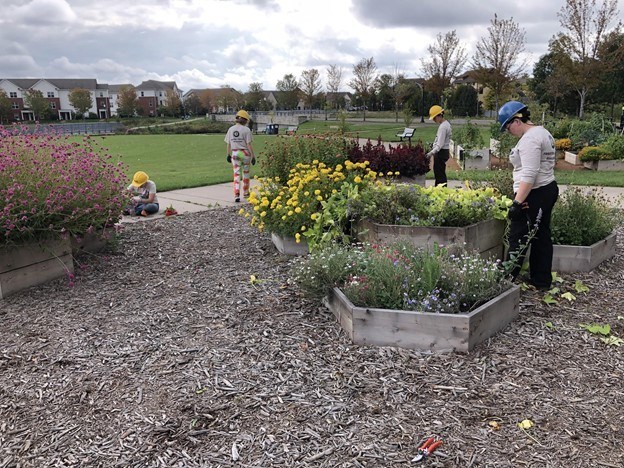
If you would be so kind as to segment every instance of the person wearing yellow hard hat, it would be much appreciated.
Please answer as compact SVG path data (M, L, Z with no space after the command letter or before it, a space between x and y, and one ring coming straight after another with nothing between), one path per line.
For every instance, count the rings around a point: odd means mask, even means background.
M439 126L432 148L426 156L435 158L433 166L435 181L435 185L442 185L447 183L446 168L446 164L450 157L449 146L452 134L452 129L450 124L444 117L444 109L438 105L433 105L429 111L429 119L438 124Z
M146 173L142 171L137 171L134 175L132 180L127 189L132 195L132 205L125 209L123 214L128 215L147 216L159 212L159 204L156 192L156 186L155 182L151 181Z
M226 160L233 165L234 179L234 192L235 202L240 202L241 188L241 174L242 176L242 189L244 197L248 197L250 189L250 165L256 162L252 144L252 132L248 125L251 119L247 111L243 110L239 110L236 114L235 119L235 124L228 129L224 140L227 145L227 153Z

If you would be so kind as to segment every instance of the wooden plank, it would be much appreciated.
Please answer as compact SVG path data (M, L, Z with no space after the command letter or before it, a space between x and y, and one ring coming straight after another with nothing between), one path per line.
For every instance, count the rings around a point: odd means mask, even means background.
M34 243L22 246L11 246L0 249L0 272L6 272L14 269L18 269L32 264L45 261L54 256L61 257L71 253L71 246L69 240L63 239L45 241L44 243Z
M17 292L30 287L48 282L54 279L62 277L74 272L72 253L69 253L64 255L49 259L8 271L0 273L0 299Z
M469 351L481 342L489 338L508 326L519 314L519 308L520 290L519 286L514 286L493 300L479 307L469 315Z
M332 311L338 322L351 340L353 341L353 305L339 289L334 288L328 295L325 301L324 301L327 308Z
M568 273L577 272L587 272L596 268L599 264L615 255L617 237L616 233L613 233L606 238L590 246L579 246L553 245L553 258L552 267L553 271Z

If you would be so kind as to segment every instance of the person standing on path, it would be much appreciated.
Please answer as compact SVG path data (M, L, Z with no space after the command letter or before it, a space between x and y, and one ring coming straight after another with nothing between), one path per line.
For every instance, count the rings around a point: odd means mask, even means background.
M553 254L553 247L550 227L552 210L557 200L559 191L554 175L555 162L555 142L553 137L543 126L537 126L530 121L530 113L526 105L517 101L509 101L502 106L497 114L501 132L505 130L520 140L511 151L509 159L513 166L513 182L514 200L507 213L510 221L509 236L509 252L518 255L514 262L511 274L514 280L520 272L527 250L530 244L529 269L530 277L526 280L538 289L548 290L553 279L551 274Z
M449 146L452 134L452 129L450 124L444 117L444 109L438 105L433 105L429 111L429 119L438 124L439 126L431 151L426 156L435 158L433 166L435 181L435 185L447 184L446 165L450 155L449 150Z
M245 198L249 196L250 186L250 163L255 165L255 157L252 144L252 132L247 123L251 120L249 114L244 110L239 110L236 115L234 125L228 129L224 140L227 145L227 154L226 159L233 165L234 179L234 190L235 202L240 202L241 166L242 168L242 191Z

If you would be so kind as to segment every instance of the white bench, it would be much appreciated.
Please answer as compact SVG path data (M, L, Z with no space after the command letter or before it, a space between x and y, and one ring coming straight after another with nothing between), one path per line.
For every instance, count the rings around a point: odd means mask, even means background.
M298 128L298 126L289 126L286 131L286 134L289 135L293 135L297 132Z
M403 138L407 138L411 143L411 139L415 131L415 129L405 127L407 128L404 128L403 132L397 133L396 136L400 138L400 141L403 141Z

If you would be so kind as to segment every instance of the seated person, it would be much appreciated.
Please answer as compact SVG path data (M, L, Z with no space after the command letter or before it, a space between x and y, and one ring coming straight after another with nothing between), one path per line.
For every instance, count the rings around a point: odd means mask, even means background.
M132 182L128 187L128 190L133 194L132 201L132 205L124 210L124 214L133 214L139 216L146 216L159 212L159 205L156 193L156 184L152 181L151 181L146 173L142 171L139 171L134 174Z

